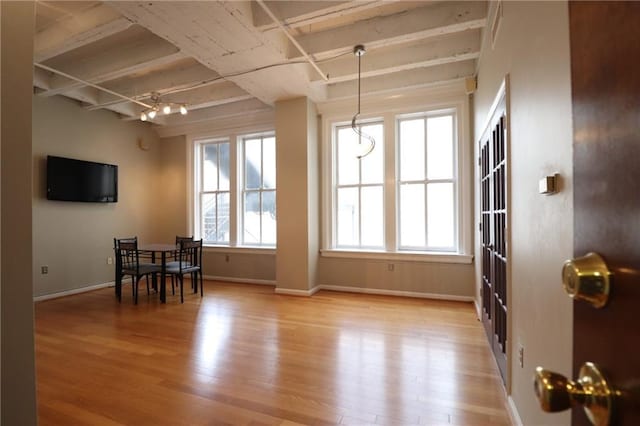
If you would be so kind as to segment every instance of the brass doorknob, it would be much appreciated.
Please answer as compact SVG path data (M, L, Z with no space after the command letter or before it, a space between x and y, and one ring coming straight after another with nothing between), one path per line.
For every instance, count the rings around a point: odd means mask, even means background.
M578 380L572 381L557 373L546 370L537 366L534 381L534 389L542 409L547 412L556 412L565 410L578 405L583 405L586 415L594 425L601 426L609 425L613 409L614 399L619 393L612 388L602 374L597 365L587 362L581 367Z
M612 274L609 270L603 258L596 253L588 253L587 255L574 259L565 262L562 271L562 279L565 292L574 299L587 301L597 308L601 308L605 306L609 298L610 284Z

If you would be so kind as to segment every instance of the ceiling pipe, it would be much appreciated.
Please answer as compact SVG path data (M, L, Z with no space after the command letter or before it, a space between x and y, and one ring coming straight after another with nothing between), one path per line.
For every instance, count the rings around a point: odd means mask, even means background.
M62 76L83 84L87 86L93 87L97 89L113 95L128 101L139 105L147 109L152 108L152 105L139 101L135 99L118 93L97 84L92 83L74 76L68 74L64 72L50 67L36 62L34 65L35 66L48 71L58 74Z
M328 81L329 79L327 75L321 70L315 61L304 49L290 32L289 30L273 13L264 2L263 0L256 0L259 5L260 5L273 21L284 33L299 51L318 73L324 81Z

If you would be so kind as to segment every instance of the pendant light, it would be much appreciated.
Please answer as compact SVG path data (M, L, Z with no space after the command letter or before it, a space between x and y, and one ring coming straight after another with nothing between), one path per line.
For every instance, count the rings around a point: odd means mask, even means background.
M358 59L358 90L357 111L352 119L351 126L353 130L359 137L358 144L359 142L360 152L357 156L359 160L371 153L375 146L375 139L371 136L362 131L360 127L356 123L358 115L360 115L361 97L361 57L366 53L364 45L355 45L353 52ZM366 139L368 146L363 146L363 139Z

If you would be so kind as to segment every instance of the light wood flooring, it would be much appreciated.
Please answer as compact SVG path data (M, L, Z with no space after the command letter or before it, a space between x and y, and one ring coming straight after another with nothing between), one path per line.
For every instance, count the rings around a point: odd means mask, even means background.
M333 425L337 424L438 425L510 425L501 382L482 329L471 303L451 302L322 291L310 298L278 295L268 286L205 282L205 296L186 294L184 304L169 293L166 306L159 303L157 294L147 295L143 284L138 305L133 305L129 285L123 288L123 302L118 305L112 288L37 303L35 307L38 414L40 425Z

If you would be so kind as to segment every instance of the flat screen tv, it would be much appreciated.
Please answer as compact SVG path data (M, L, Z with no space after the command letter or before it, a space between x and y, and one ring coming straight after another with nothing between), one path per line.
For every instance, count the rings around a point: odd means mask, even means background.
M118 166L55 156L47 156L47 199L52 200L83 202L97 202L102 203L117 202L118 194Z

